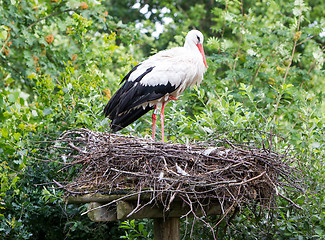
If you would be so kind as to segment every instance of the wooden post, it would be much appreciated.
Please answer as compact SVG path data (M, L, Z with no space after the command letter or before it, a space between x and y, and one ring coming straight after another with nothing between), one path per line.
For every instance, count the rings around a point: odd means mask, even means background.
M180 240L180 223L179 218L155 218L154 221L154 239L157 240Z

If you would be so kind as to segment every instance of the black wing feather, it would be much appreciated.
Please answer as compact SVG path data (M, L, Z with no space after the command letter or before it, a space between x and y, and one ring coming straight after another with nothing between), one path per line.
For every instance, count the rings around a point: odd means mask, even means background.
M154 67L149 68L134 81L128 81L129 78L132 72L133 72L137 69L140 64L139 64L130 71L123 79L121 83L125 81L121 88L120 87L116 93L115 93L106 106L104 110L104 113L107 118L108 115L110 119L113 120L111 117L115 115L119 112L123 111L125 105L127 101L123 101L123 99L128 92L136 85L137 85L140 80L147 74L152 71ZM119 111L117 110L122 109Z
M140 64L135 67L123 78L122 82L124 83L119 90L115 93L106 106L104 110L104 114L112 120L112 124L111 128L113 132L120 130L133 122L149 111L155 108L149 105L144 108L140 105L150 101L153 101L162 97L168 93L171 93L176 90L178 86L172 86L169 82L167 85L145 86L140 83L141 79L146 75L152 71L154 67L149 68L134 81L128 81L129 78L132 72L134 72Z
M149 111L155 108L153 107L155 106L148 106L144 109L141 107L132 109L132 110L126 113L115 117L112 121L111 126L111 130L114 132L118 131L122 129L132 123L139 118Z
M136 87L134 96L137 96L132 99L134 99L131 105L128 105L129 110L130 109L146 102L153 101L162 97L168 93L170 93L174 92L177 88L176 86L172 86L169 82L167 85L148 86L144 86L140 84Z

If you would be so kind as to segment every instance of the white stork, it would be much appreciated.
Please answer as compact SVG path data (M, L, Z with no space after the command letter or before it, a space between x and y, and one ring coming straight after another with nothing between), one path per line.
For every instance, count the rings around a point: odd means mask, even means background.
M207 68L207 65L203 48L203 36L201 32L196 30L190 30L186 37L184 47L178 47L159 52L136 66L124 77L121 83L125 82L112 97L104 109L104 114L112 120L111 125L111 130L115 132L127 126L149 111L154 109L152 116L153 126L153 139L155 139L156 111L158 105L161 105L161 133L162 141L164 141L164 109L166 104L171 100L177 100L178 96L188 87L196 84L199 85Z

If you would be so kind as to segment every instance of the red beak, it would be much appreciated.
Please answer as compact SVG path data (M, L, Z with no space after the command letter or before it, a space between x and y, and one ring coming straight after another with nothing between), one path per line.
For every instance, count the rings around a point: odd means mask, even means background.
M203 58L204 66L205 64L206 68L208 68L206 60L205 55L202 44L198 43L197 46Z

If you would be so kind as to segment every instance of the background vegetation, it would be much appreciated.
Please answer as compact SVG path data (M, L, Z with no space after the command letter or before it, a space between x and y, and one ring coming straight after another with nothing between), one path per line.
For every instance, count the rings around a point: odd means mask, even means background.
M324 61L325 35L325 2L321 0L269 0L252 1L242 0L160 1L130 0L90 1L60 0L0 0L0 174L1 178L0 201L0 236L4 239L146 239L152 238L152 222L147 220L103 224L93 223L85 217L79 217L86 206L65 205L62 201L63 192L53 188L53 179L60 180L67 173L57 172L58 166L53 163L39 162L30 155L45 146L48 139L68 129L83 127L101 131L107 131L109 121L102 116L102 109L118 86L121 79L133 66L153 53L163 49L182 45L187 31L194 28L201 30L205 37L205 48L209 67L201 86L185 92L180 100L168 105L166 111L166 130L168 141L186 142L203 140L218 134L239 129L257 129L285 136L286 142L276 139L279 149L292 148L297 154L306 182L306 193L291 196L304 210L295 209L288 201L278 199L279 212L273 216L254 216L244 207L227 228L225 222L217 229L219 238L230 239L325 239L325 169L324 162L325 148L325 105L323 101L325 86ZM121 132L141 136L150 135L150 117L144 117ZM197 224L193 230L193 239L209 239L211 235L203 225ZM184 238L189 238L188 224L186 220L182 224ZM244 140L245 132L238 131L237 137ZM160 35L155 29L162 25L164 30Z

